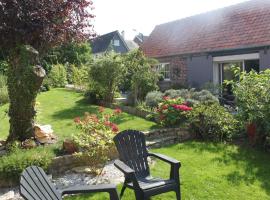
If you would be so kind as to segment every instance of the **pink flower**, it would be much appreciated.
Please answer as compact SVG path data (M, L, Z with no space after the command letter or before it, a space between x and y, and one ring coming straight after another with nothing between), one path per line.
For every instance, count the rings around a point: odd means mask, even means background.
M183 104L179 105L173 105L173 108L177 110L188 111L192 110L192 108L187 106L188 105L184 105Z
M111 126L113 132L118 132L119 130L119 129L116 124L112 123Z
M122 113L122 110L120 108L116 108L114 111L115 112L113 113L117 115Z
M171 99L167 96L164 96L163 99L164 100L168 100Z
M75 119L74 117L74 122L77 124L81 122L81 121L80 117L76 117Z
M104 125L110 127L111 126L111 122L110 121L106 121L105 120Z
M98 109L100 113L104 112L105 108L103 106L99 106L99 108Z
M162 108L162 110L164 110L168 109L168 105L163 105Z

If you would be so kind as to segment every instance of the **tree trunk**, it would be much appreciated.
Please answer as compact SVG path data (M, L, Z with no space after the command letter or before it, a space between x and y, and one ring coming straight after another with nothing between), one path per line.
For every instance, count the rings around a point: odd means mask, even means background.
M10 103L9 109L10 125L10 129L8 139L8 143L16 140L23 141L30 138L34 136L34 118L36 114L35 107L35 100L43 80L46 74L45 70L41 66L37 65L39 61L38 60L38 52L30 46L21 46L16 49L11 55L9 59L8 80L8 88Z

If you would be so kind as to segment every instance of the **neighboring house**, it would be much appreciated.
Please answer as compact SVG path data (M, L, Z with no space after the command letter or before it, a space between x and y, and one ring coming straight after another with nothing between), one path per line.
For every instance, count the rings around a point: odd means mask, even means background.
M127 45L130 50L138 49L139 47L139 45L132 40L125 40L125 41Z
M139 34L135 36L133 40L138 46L142 46L142 45L148 38L148 36L145 36L141 33L139 33Z
M243 3L206 13L167 23L156 26L147 40L142 47L143 51L148 57L157 58L161 63L156 67L164 76L165 80L160 84L165 89L175 84L188 84L194 87L200 87L209 82L216 84L221 84L223 80L232 79L233 75L230 69L233 65L238 66L247 71L253 69L259 71L270 67L270 0L251 0Z
M113 31L115 32L108 33L97 37L90 41L92 50L92 52L94 55L96 57L110 51L113 51L117 53L125 53L129 51L129 49L125 41L118 31Z

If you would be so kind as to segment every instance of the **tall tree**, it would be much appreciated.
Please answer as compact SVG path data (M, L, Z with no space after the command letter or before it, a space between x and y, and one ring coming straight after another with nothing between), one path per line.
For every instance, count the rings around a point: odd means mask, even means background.
M19 140L23 141L33 136L33 130L35 111L35 100L39 89L46 74L44 69L40 65L40 60L50 48L60 45L67 42L76 41L81 41L93 35L91 20L94 16L90 13L92 8L92 0L0 0L0 49L5 49L8 56L8 61L9 65L8 72L8 87L10 102L9 114L10 120L10 131L8 141Z

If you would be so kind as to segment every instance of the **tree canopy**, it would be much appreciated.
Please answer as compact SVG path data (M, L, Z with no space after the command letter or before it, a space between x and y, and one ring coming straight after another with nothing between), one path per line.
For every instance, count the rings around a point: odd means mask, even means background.
M88 38L93 35L91 20L94 16L90 13L93 4L91 0L0 0L0 48L13 49L19 45L30 45L41 53L51 47L67 41L76 41Z

